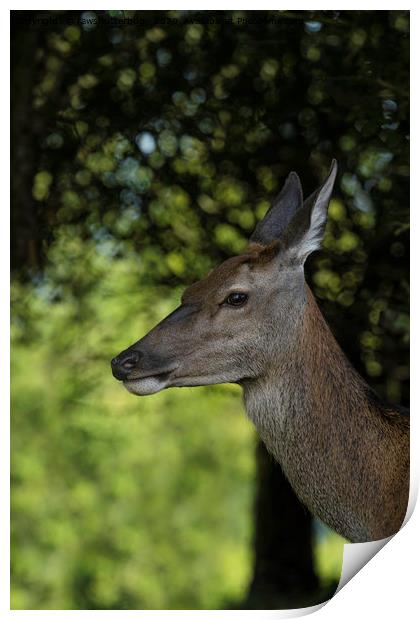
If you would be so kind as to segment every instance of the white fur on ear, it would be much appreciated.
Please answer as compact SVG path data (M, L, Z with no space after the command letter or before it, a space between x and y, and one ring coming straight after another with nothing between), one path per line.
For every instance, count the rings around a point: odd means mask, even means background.
M320 248L325 231L328 211L328 207L334 184L337 172L337 162L333 159L329 174L323 186L318 190L312 210L309 230L302 240L301 252L307 257L312 252Z
M334 184L337 172L337 162L333 159L328 176L321 187L305 200L302 208L296 214L291 224L289 231L286 231L288 249L288 253L292 259L297 260L302 263L306 260L307 256L314 251L320 249L325 230L327 218L328 207Z

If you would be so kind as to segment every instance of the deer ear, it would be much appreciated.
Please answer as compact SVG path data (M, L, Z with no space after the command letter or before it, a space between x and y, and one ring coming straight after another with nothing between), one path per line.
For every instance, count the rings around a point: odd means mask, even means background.
M295 213L283 235L282 240L284 244L285 250L293 262L299 262L303 264L310 253L320 248L326 227L328 207L334 184L337 172L337 161L333 160L327 177L323 184L312 194L305 200L301 209Z
M272 242L280 239L292 219L296 213L303 205L303 198L301 184L298 176L295 172L291 172L287 178L281 191L274 201L271 207L263 219L257 226L252 235L250 241L264 245L268 245Z

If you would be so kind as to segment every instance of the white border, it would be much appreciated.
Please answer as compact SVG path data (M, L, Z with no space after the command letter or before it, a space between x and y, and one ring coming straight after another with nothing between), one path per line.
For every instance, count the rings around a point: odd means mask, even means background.
M313 611L320 609L318 616L326 619L339 617L345 620L357 613L380 615L384 619L393 618L397 615L411 619L418 608L417 597L417 552L420 547L420 511L417 509L404 527L368 565L350 581L349 585L324 606L316 606ZM105 613L109 618L123 614L139 615L143 618L180 617L218 617L234 618L255 617L262 618L297 617L299 610L275 611L83 611L9 611L9 580L10 541L9 511L3 508L9 505L9 462L10 454L9 437L10 427L8 414L10 393L9 386L9 307L6 303L1 305L2 319L1 346L3 378L2 395L5 403L0 440L2 512L1 516L0 608L5 615L24 615L28 617L37 617L41 614L59 618L76 613L81 617ZM9 155L2 162L1 170L4 179L1 185L3 192L2 224L0 228L1 276L1 291L9 291L9 271L10 215L5 206L9 203L10 188L9 181ZM419 398L413 391L412 397L411 501L417 495L420 458L417 439ZM0 57L5 65L2 73L3 85L9 82L10 45L9 24L9 12L3 9L1 23L3 31L0 41L3 48ZM412 177L412 209L411 213L413 241L419 233L420 203L417 175ZM211 3L196 0L195 2L181 2L172 8L186 10L227 10L218 0ZM417 9L411 11L411 25L412 67L419 57L418 40L420 35ZM389 2L367 2L339 10L402 10ZM415 319L420 313L418 271L414 270L412 277L412 315ZM229 10L255 10L255 3L244 1L229 3ZM5 94L0 100L2 108L0 117L5 124L10 117L10 104ZM418 81L412 71L412 110L418 111ZM419 330L415 321L412 330L412 352L419 350L420 343ZM413 385L419 384L420 379L414 353L412 353L411 372L414 380ZM419 244L412 243L411 261L413 265L419 264ZM412 118L412 136L418 145L418 122L416 112ZM304 2L288 10L319 10L313 4ZM81 7L80 10L106 10L107 1L103 5L93 1L89 7ZM155 0L153 10L170 10L169 3ZM16 2L12 10L37 10L25 3ZM322 10L337 10L336 3L322 2ZM266 2L263 10L279 10L278 3ZM128 2L124 8L142 10L138 3ZM63 4L55 1L53 9L44 10L69 9ZM8 142L9 127L5 127L3 134ZM308 608L300 612L308 613Z

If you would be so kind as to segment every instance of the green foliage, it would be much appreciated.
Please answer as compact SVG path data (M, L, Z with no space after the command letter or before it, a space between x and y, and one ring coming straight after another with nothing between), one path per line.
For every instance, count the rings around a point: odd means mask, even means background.
M111 376L108 360L127 343L133 341L176 304L176 295L166 290L165 296L139 286L138 266L136 260L115 262L85 247L84 254L69 240L54 252L68 256L59 266L74 278L84 273L89 289L84 296L51 304L47 288L15 287L12 293L31 309L32 318L26 326L16 312L13 328L12 449L13 492L12 497L12 608L214 608L242 597L249 582L251 566L252 502L254 481L253 430L242 411L239 390L232 387L173 390L142 400L129 395Z
M244 599L252 571L252 506L255 492L254 431L244 414L239 389L232 385L167 391L142 400L129 395L111 376L108 360L128 343L135 341L179 302L179 291L142 287L142 264L136 256L116 261L110 252L99 251L94 242L83 242L66 231L50 249L51 260L41 284L12 284L14 311L12 329L12 609L104 609L219 608ZM322 560L319 567L326 583L339 574Z
M344 539L334 532L330 531L320 536L319 538L314 557L316 570L319 576L321 586L330 587L333 582L337 583L341 575L342 564L343 560L343 547Z

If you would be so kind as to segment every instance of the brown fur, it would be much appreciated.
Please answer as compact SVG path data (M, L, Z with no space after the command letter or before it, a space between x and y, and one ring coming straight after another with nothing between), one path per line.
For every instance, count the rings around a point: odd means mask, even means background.
M242 255L233 257L225 261L220 265L214 269L203 279L190 285L184 292L182 296L182 304L191 304L202 303L207 297L212 298L222 285L222 284L235 276L239 266L251 260L251 255L244 254Z
M404 518L408 501L409 479L409 420L395 409L383 405L378 397L372 399L372 391L349 364L325 322L308 287L306 287L306 305L296 339L285 355L281 355L268 380L245 384L245 396L248 412L259 430L267 446L282 466L296 493L311 511L344 536L354 542L384 538L398 531Z
M190 285L184 292L182 296L182 304L191 304L202 303L205 298L213 298L222 285L226 282L235 278L240 266L247 264L251 266L262 266L270 262L279 253L279 243L275 242L267 246L255 243L251 243L248 247L245 253L228 259L214 269L203 279Z

